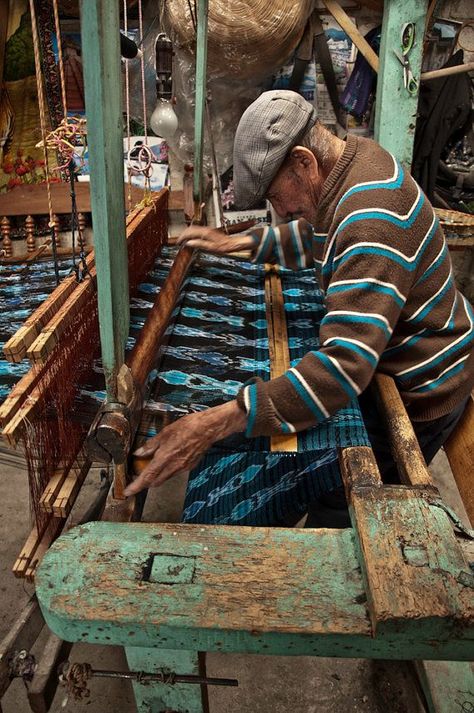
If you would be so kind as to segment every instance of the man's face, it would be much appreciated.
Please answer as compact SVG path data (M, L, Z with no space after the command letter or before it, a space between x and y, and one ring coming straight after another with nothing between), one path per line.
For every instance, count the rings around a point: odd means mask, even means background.
M285 220L291 220L303 217L309 222L314 225L316 221L317 208L320 185L319 174L317 170L317 166L304 164L290 156L285 162L270 185L266 196L279 216Z

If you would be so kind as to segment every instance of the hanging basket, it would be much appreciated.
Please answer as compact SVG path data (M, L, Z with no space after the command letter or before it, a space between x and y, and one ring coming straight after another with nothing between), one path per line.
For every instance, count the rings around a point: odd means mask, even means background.
M474 238L474 215L469 214L453 210L449 210L436 208L435 212L439 219L442 227L447 238Z
M256 82L270 74L289 57L301 38L313 5L312 0L271 0L209 0L208 29L208 77L213 78L227 77L243 79L254 78ZM163 5L163 24L176 46L194 54L196 42L194 0L167 0Z

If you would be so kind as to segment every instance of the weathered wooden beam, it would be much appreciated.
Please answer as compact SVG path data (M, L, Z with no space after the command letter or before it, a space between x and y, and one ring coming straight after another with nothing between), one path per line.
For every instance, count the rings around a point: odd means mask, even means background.
M372 68L377 72L379 67L379 59L375 52L350 18L345 11L336 0L323 0L324 5L341 27L351 39Z
M450 661L415 661L414 664L417 675L425 695L429 713L447 713L470 711L474 710L474 672L472 663L468 662Z
M67 640L130 646L185 650L380 658L419 658L471 660L474 633L473 596L467 564L460 556L445 513L403 488L383 501L373 498L360 508L374 541L366 545L369 555L379 555L370 571L370 581L386 587L367 592L359 565L358 546L352 530L313 530L170 524L145 524L91 523L70 531L53 544L38 570L35 583L46 622L53 632ZM383 618L378 617L375 629L367 611L367 596L373 598ZM393 536L387 537L384 519L392 528ZM77 590L86 591L88 597L77 597ZM114 595L113 608L110 604L111 591Z
M431 490L435 489L433 482L409 418L393 378L385 374L377 373L375 377L375 383L377 390L377 396L381 404L380 411L387 428L392 452L402 482L408 485L419 486L428 486Z
M446 513L435 502L417 492L400 485L376 489L353 490L350 507L353 525L356 531L362 556L360 562L367 585L367 598L374 636L400 629L413 632L416 637L416 623L424 621L431 630L431 635L434 641L444 628L455 624L461 628L474 620L473 580ZM465 577L466 586L458 587Z

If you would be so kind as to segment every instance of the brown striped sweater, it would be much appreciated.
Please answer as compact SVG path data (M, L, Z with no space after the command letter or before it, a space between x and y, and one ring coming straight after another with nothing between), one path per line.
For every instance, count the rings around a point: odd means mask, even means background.
M431 420L449 413L469 394L474 382L473 344L474 340L473 313L468 302L455 287L450 259L443 233L430 203L412 178L391 155L373 141L349 135L344 151L323 185L316 224L312 226L303 219L278 226L254 229L251 234L255 242L254 262L277 262L293 270L315 266L325 295L327 312L320 325L319 345L282 376L267 382L257 379L239 392L238 401L248 414L247 436L271 435L298 431L320 422L337 411L367 387L376 369L394 377L412 420Z

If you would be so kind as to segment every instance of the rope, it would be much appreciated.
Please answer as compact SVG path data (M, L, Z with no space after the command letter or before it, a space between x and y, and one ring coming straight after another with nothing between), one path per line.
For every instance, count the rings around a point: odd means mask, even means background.
M58 9L57 0L53 0L53 4L56 35L58 47L58 56L60 76L61 92L65 124L67 121L67 108L66 89L64 69L61 34Z
M53 251L55 275L57 286L59 283L59 270L57 262L56 240L55 237L51 189L49 177L49 162L46 138L46 128L45 101L42 80L41 64L36 14L34 4L34 0L29 0L31 18L36 80L39 105L40 119L40 124L42 139L46 181L49 217L49 221L48 225L51 231Z
M59 679L60 683L65 686L68 692L72 696L74 700L79 701L90 697L90 691L88 687L88 682L92 676L92 668L90 664L86 663L73 663L65 662L62 667L60 672Z

